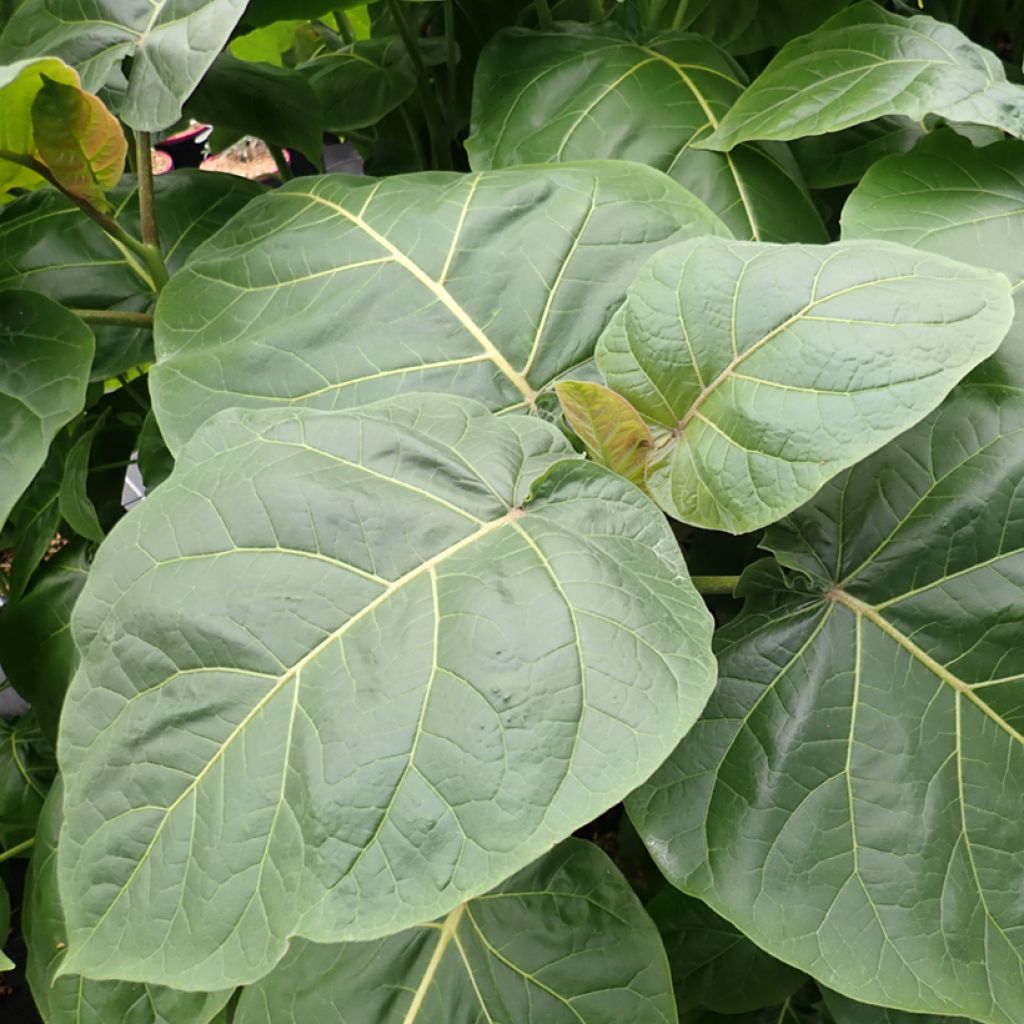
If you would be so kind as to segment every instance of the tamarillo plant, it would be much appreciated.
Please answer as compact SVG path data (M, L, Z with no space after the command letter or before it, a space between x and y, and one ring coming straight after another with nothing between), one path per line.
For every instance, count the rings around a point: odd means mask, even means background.
M0 5L0 665L22 701L0 723L0 1019L60 1024L1020 1024L1024 1019L1024 320L1017 313L1024 283L1024 9L1014 0L508 0L150 0L8 0ZM153 175L153 146L195 122L211 126L214 149L253 135L268 146L278 173L262 183L191 168ZM358 153L365 173L332 173L338 139ZM128 467L142 475L144 501L123 500Z

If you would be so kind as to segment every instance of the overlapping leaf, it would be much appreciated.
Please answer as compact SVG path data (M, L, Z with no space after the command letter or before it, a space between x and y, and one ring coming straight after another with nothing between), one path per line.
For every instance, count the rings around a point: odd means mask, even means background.
M747 146L725 155L692 149L695 142L713 130L744 89L744 73L727 55L705 39L686 35L666 35L642 46L609 28L596 32L578 27L542 32L514 29L497 36L483 52L474 87L473 133L467 144L475 168L598 158L630 159L662 169L701 198L719 215L737 237L777 241L825 241L825 230L794 161L784 146Z
M16 503L44 463L51 443L61 428L83 410L95 346L92 332L79 318L46 297L29 291L0 291L0 525L4 524Z
M308 1024L344 1020L346 1024L429 1024L433 1022L507 1021L526 1024L675 1024L676 1016L665 954L657 932L624 878L596 845L571 839L488 894L460 905L444 919L371 943L325 946L298 940L285 959L266 979L244 990L235 1019L236 1024Z
M658 429L645 477L649 492L668 513L695 526L740 533L765 526L804 503L827 480L888 442L936 407L962 376L996 350L1010 326L1013 310L1008 280L1002 276L889 243L844 243L828 246L779 246L705 238L661 251L645 267L598 345L597 360L608 384L631 402Z
M132 59L126 90L119 99L116 112L132 128L151 132L173 125L181 116L182 106L226 42L246 6L246 0L156 0L127 4L120 0L25 0L8 22L0 38L0 61L22 60L27 57L58 56L80 71L84 88L93 93L102 88L128 56Z
M49 188L24 197L0 211L0 288L31 289L71 307L144 311L152 307L151 285L143 267L63 196ZM155 179L155 205L168 267L172 273L181 267L188 255L248 202L263 192L262 187L235 176L183 170ZM106 380L152 358L152 332L134 328L95 326L97 354L91 370L92 380ZM114 217L131 233L139 235L137 194L130 178L110 194Z
M173 452L213 413L225 407L287 405L344 408L405 391L446 391L478 399L494 410L530 407L541 390L592 356L596 341L643 261L666 242L726 230L701 201L655 170L621 162L463 175L433 174L400 176L378 181L339 176L294 182L256 202L201 249L163 292L157 311L157 363L151 375L156 417Z
M765 536L785 572L762 565L749 571L744 589L751 606L720 634L720 681L704 719L632 803L631 814L661 866L679 886L703 899L765 949L857 999L923 1013L960 1015L989 1024L1014 1024L1024 1003L1024 861L1019 810L1024 802L1024 660L1018 639L1024 615L1024 392L1004 385L965 384L929 419L825 488L813 502Z
M852 193L843 211L843 238L890 240L1005 273L1011 282L1018 312L1008 338L996 357L977 372L994 381L1005 380L1024 385L1024 317L1020 312L1024 294L1024 253L1020 245L1020 228L1024 218L1024 142L1012 140L979 149L948 130L928 137L910 153L881 161L872 168Z
M900 115L918 122L931 113L952 121L989 125L1019 137L1024 136L1024 87L1008 82L1002 63L992 52L974 44L955 27L922 14L908 18L887 12L871 0L864 0L839 13L814 32L787 43L724 118L714 134L695 144L722 151L751 140L788 140L833 132L888 115Z
M835 1024L973 1024L963 1018L955 1018L944 1016L916 1014L861 1003L827 990L823 993L825 1003L835 1020Z
M43 808L26 884L25 899L22 915L22 929L28 950L27 975L36 1004L47 1024L204 1024L214 1019L230 997L231 990L214 994L182 992L160 987L116 981L94 981L72 975L56 976L65 956L67 934L58 888L56 846L62 819L63 783L58 779Z
M714 682L709 615L689 581L673 535L656 507L634 487L577 456L557 429L531 417L496 418L476 402L441 396L408 396L346 413L311 410L232 411L211 420L184 450L173 475L108 536L72 620L82 661L62 717L61 752L68 789L59 857L72 971L200 989L258 979L281 958L293 933L319 941L360 941L384 936L447 913L464 900L491 888L622 797L652 772L696 718Z
M28 841L34 836L38 817L54 775L54 751L43 735L35 712L30 711L12 720L0 719L0 851Z

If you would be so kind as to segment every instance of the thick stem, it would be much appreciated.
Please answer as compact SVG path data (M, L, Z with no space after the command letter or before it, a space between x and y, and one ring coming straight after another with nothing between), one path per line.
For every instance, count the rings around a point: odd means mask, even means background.
M423 58L416 36L406 16L400 0L387 0L390 12L409 55L420 84L421 99L428 128L434 165L440 169L451 169L450 141L445 130L444 116L439 104L437 94Z
M554 21L550 6L547 0L534 0L534 4L537 14L539 22L541 28L546 30L553 27Z
M346 44L351 46L356 40L354 28L346 12L342 9L333 11L335 20L337 24L339 33Z
M35 842L34 838L30 838L0 853L0 862L15 858L31 849Z
M139 209L143 243L159 250L159 236L154 204L154 190L152 166L151 141L150 133L138 131L135 135Z
M415 123L406 104L402 104L399 109L401 115L412 144L422 169L428 168L428 157L423 145L423 141Z
M275 146L268 143L268 148L274 160L277 170L282 182L293 180L294 175L284 151L281 147Z
M154 322L153 315L148 313L111 310L99 310L74 308L69 310L86 323L91 324L121 326L132 326L141 328L152 329Z
M672 30L678 30L682 27L688 7L689 0L679 0L679 1L672 23Z
M700 594L707 596L733 595L740 578L738 575L722 575L720 576L695 576L691 577L693 584Z

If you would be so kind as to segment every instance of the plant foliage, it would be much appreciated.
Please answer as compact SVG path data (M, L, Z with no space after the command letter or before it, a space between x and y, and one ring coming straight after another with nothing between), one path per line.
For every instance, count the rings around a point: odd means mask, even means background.
M0 7L0 682L22 699L0 722L0 953L0 1011L55 1024L1016 1024L1024 1020L1024 239L1024 10L1013 0L736 0L301 0L6 1ZM265 143L278 171L261 182L185 167L154 176L154 145L181 154L181 130L209 124L215 149L249 135Z

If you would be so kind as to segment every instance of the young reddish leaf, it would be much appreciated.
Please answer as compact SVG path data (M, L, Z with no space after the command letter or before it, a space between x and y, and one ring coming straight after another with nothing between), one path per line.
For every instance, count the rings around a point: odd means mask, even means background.
M42 86L32 103L31 114L37 153L57 180L67 191L97 206L105 206L104 191L116 185L124 171L127 149L125 136L117 120L99 99L75 86L56 81L43 74Z
M633 406L624 398L603 386L592 382L568 381L557 384L556 389L565 417L571 428L584 444L591 457L598 463L639 485L643 485L645 465L653 445L653 437L647 425Z

